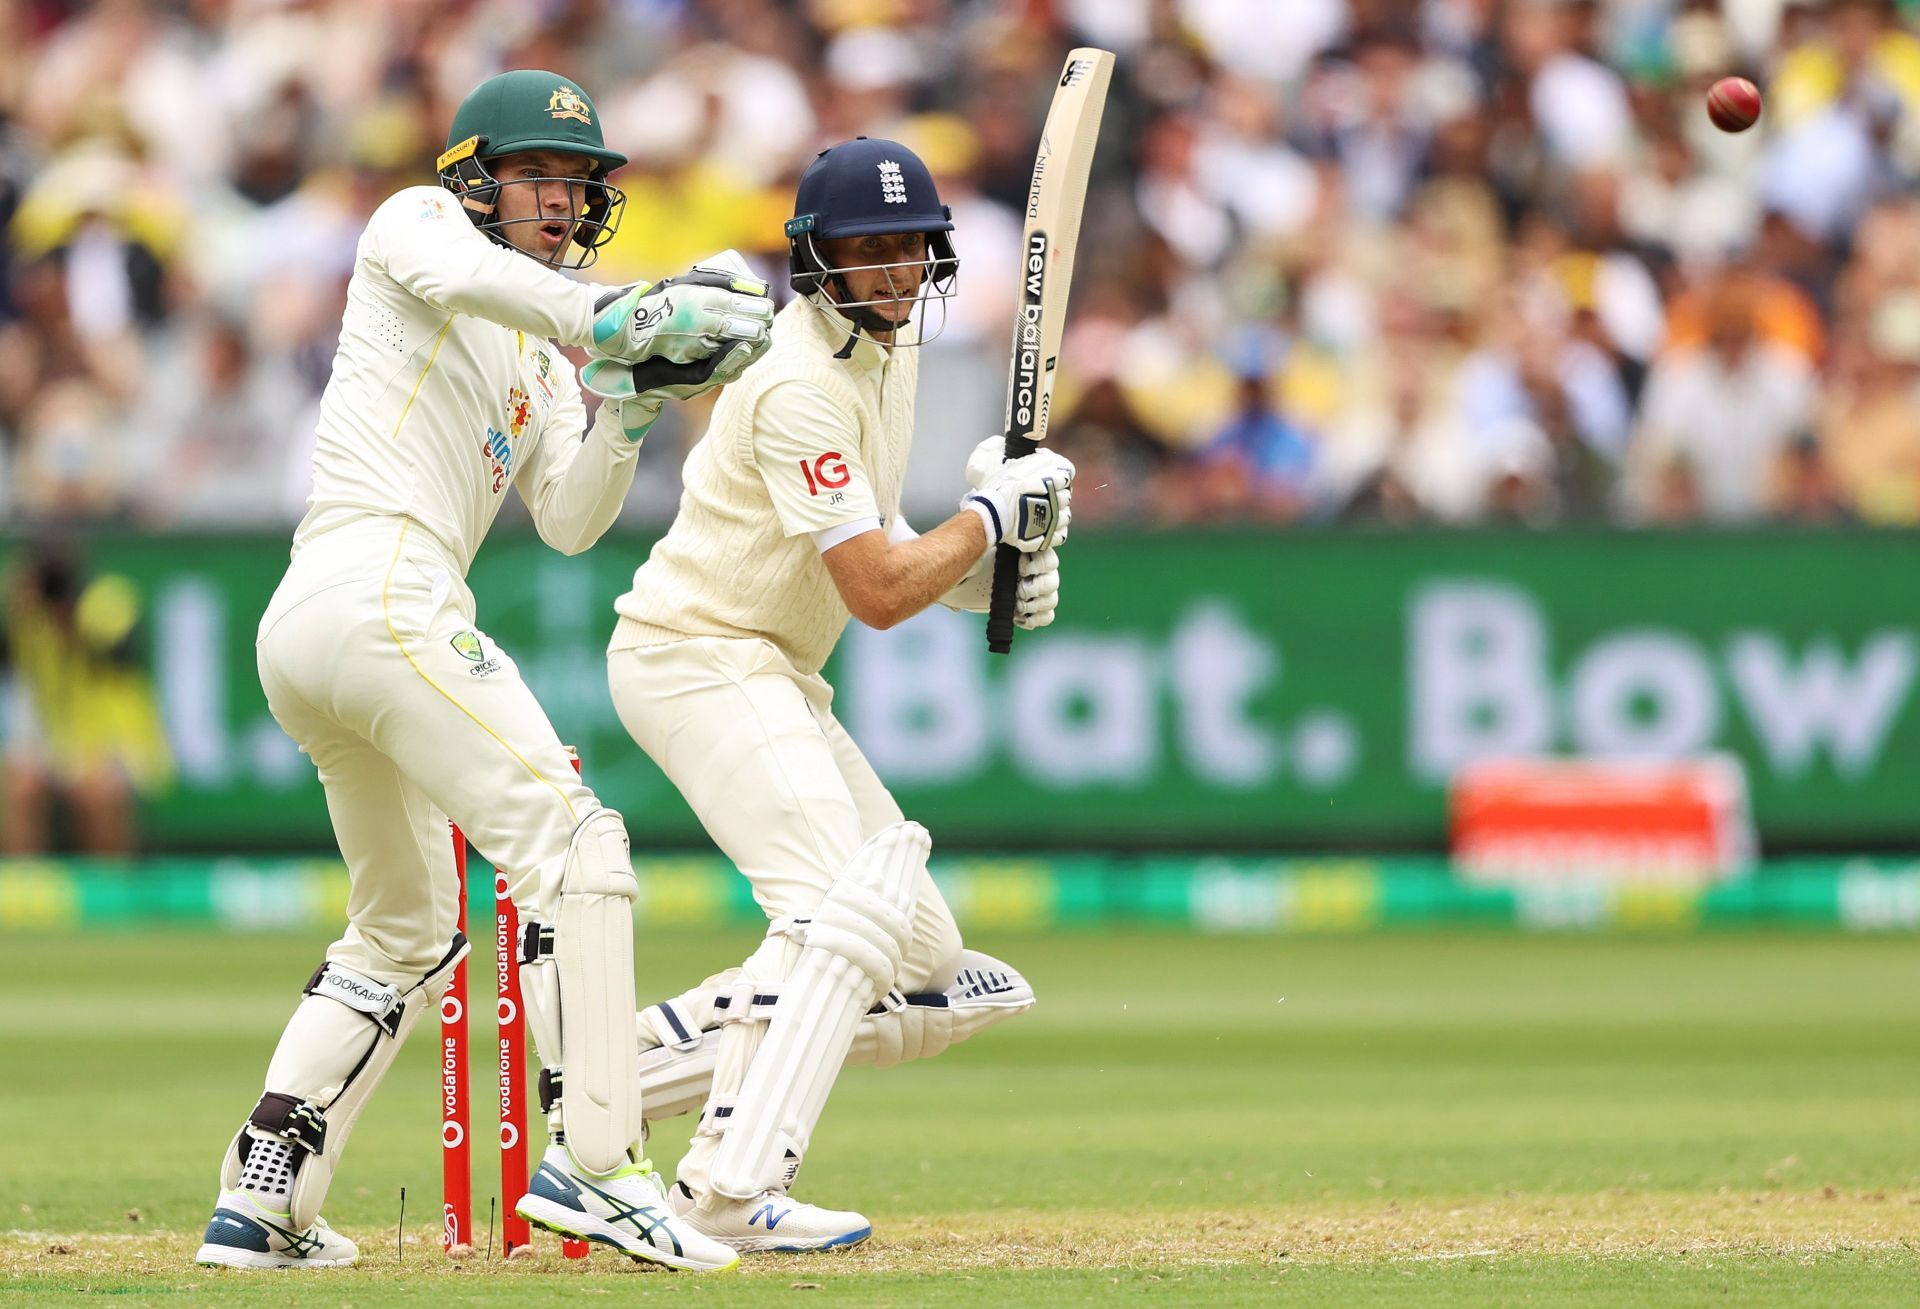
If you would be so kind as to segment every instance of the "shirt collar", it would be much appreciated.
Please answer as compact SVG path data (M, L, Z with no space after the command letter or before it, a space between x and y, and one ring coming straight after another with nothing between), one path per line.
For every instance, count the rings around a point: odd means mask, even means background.
M870 376L878 375L890 358L891 350L858 330L852 320L829 300L822 291L805 297L819 311L820 320L826 336L837 344L835 359L848 359ZM901 330L913 330L911 325Z

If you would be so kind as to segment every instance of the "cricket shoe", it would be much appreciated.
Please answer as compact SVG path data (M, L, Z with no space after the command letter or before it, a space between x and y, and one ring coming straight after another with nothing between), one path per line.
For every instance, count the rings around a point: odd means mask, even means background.
M318 1218L306 1231L294 1231L290 1214L266 1209L257 1203L253 1192L238 1189L221 1192L195 1260L195 1264L250 1269L349 1267L357 1260L357 1246Z
M632 1163L609 1177L596 1177L578 1168L564 1144L551 1144L514 1211L532 1224L561 1235L605 1244L633 1259L681 1270L700 1272L723 1271L737 1266L738 1256L733 1249L706 1236L673 1213L667 1203L662 1180L645 1159Z
M735 1201L716 1196L706 1208L699 1205L686 1183L676 1182L667 1197L679 1219L709 1238L743 1254L778 1252L802 1252L854 1246L868 1239L872 1233L870 1221L857 1212L835 1211L793 1200L779 1191L767 1191L752 1199Z

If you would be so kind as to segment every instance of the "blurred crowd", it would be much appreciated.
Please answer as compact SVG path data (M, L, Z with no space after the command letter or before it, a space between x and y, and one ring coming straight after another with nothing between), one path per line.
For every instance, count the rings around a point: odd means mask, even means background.
M288 525L300 515L316 411L361 224L394 189L429 180L455 104L480 78L505 67L552 67L595 96L610 143L630 154L624 226L590 276L607 282L668 273L724 246L745 250L784 286L783 219L800 169L821 145L859 133L903 139L927 159L956 215L961 292L925 359L910 518L945 514L967 449L1000 422L1025 180L1061 56L1082 42L1120 54L1087 214L1054 432L1082 468L1075 514L1121 522L1615 523L1920 522L1920 0L418 0L0 0L0 214L10 237L0 285L0 516L15 521L127 520L150 528ZM629 512L659 522L675 503L677 457L705 419L693 411L657 429ZM1767 97L1759 127L1727 136L1705 118L1705 88L1731 73L1753 78Z

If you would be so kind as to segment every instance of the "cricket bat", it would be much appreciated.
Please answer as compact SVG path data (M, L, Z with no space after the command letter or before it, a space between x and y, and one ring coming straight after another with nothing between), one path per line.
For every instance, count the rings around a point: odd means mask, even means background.
M1091 165L1114 64L1113 53L1093 48L1077 48L1068 53L1037 149L1024 215L1020 297L1013 334L1005 424L1006 459L1030 455L1047 435L1055 373ZM997 549L987 632L989 650L1001 654L1011 650L1020 551L1003 543Z

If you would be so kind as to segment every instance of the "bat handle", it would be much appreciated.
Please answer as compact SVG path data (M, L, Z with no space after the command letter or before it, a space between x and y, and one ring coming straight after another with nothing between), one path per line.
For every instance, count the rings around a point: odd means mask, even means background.
M1015 630L1014 621L1021 553L1016 547L1002 543L996 546L993 584L987 626L987 639L990 652L1004 654L1010 651ZM1023 457L1036 451L1038 447L1036 441L1024 436L1008 436L1005 457L1009 460Z

